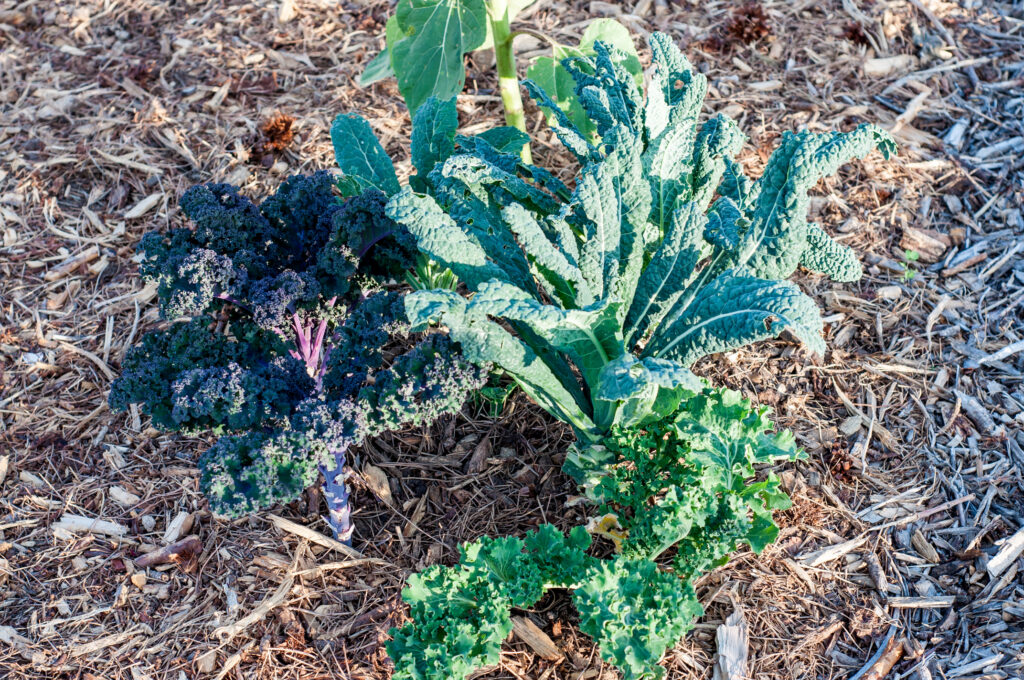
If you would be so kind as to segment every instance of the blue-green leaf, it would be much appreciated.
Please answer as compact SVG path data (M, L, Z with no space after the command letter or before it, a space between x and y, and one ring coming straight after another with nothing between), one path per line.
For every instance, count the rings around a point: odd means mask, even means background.
M489 258L483 247L460 228L456 222L430 197L417 194L408 187L392 198L387 207L387 216L403 225L415 236L420 249L436 262L450 269L472 289L490 279L507 280L508 276L502 268Z
M399 183L390 159L374 134L368 122L360 116L353 114L341 114L335 118L331 128L331 137L337 164L343 175L343 181L356 189L348 193L360 193L367 188L374 187L391 196L399 191Z
M815 303L791 283L770 281L743 275L731 270L722 274L699 292L687 311L674 323L658 332L648 349L651 355L672 358L688 366L703 356L725 351L778 335L787 328L814 352L824 353L821 318Z
M413 117L413 123L411 139L411 149L412 161L417 173L410 181L410 186L419 191L424 191L427 186L427 178L436 165L447 160L455 152L455 137L458 125L457 111L454 98L444 101L431 97L417 111Z

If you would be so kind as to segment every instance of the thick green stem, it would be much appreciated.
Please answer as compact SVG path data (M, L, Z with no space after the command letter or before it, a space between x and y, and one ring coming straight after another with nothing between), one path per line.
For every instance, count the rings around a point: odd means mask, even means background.
M493 38L499 85L507 124L526 133L524 108L517 74L513 44L514 36L510 28L508 0L487 0L487 7ZM525 163L532 163L532 158L529 143L523 146L520 156Z

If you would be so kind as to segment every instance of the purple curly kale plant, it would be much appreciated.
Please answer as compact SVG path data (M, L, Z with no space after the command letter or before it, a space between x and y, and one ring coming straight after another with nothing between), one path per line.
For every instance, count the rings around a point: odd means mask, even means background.
M200 458L201 485L214 511L234 517L296 499L322 475L330 527L341 541L352 539L351 512L345 474L347 452L366 438L408 423L421 424L459 409L469 392L481 386L487 373L462 359L457 347L445 335L428 335L410 351L392 359L393 338L408 334L402 294L385 288L414 265L416 254L413 236L383 213L388 197L372 187L346 201L336 195L333 178L325 172L288 178L273 196L256 205L227 184L197 185L183 195L180 206L195 226L147 234L141 242L143 279L155 282L166 327L149 333L125 355L121 376L113 383L108 401L116 411L138 403L157 428L191 433L212 432L220 437Z

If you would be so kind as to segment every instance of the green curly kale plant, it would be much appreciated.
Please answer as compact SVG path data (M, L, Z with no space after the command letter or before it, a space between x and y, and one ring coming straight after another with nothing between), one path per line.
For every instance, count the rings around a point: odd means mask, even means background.
M405 299L412 326L445 325L472 361L492 362L514 377L524 391L554 416L572 425L583 443L597 442L616 425L628 427L671 416L682 399L701 389L689 367L701 357L790 332L816 352L824 351L821 317L813 301L785 279L801 264L844 282L858 279L861 271L854 252L806 221L809 188L844 162L878 147L888 156L895 147L886 132L867 124L847 133L786 133L757 182L748 179L733 158L745 139L732 120L719 115L697 125L707 84L665 35L653 35L654 75L645 102L630 73L615 63L606 45L596 43L597 58L576 57L562 62L575 78L577 96L598 130L599 143L594 145L539 88L526 84L557 121L554 131L582 165L571 194L490 147L464 145L432 167L427 195L410 186L390 198L387 214L410 230L424 253L456 274L474 294L469 299L452 291L417 291Z
M497 663L501 644L511 630L511 609L532 607L549 588L569 589L580 616L580 629L595 640L602 658L619 669L625 680L660 677L663 671L657 664L664 652L692 627L694 618L704 613L692 585L703 572L722 563L743 542L759 553L778 534L770 512L790 507L775 475L754 482L754 465L796 458L799 454L789 433L772 434L767 409L754 409L734 391L706 389L684 402L674 418L654 423L641 430L615 427L604 443L605 467L586 479L585 490L604 515L592 530L615 540L620 554L608 560L589 556L590 534L578 526L567 537L548 524L520 539L482 539L461 548L462 561L453 567L434 566L411 578L403 595L414 621L393 632L388 651L395 664L396 680L461 680L480 667Z
M124 357L121 375L112 385L108 401L116 411L138 403L157 428L195 433L210 431L221 436L200 458L201 485L215 512L235 516L294 500L322 474L330 524L338 538L349 541L352 529L344 468L347 450L366 438L409 422L422 423L459 408L469 392L482 385L487 373L462 360L450 339L436 333L391 362L386 351L393 336L408 334L401 294L380 289L380 284L410 269L417 254L410 233L384 215L387 196L372 186L346 201L336 195L334 179L326 172L288 178L273 196L256 205L225 184L195 186L183 195L180 205L195 227L148 233L141 242L143 279L156 283L162 316L171 323L146 335Z

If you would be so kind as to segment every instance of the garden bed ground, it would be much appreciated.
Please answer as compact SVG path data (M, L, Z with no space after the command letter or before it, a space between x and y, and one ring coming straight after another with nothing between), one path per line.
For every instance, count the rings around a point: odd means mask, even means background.
M354 79L379 48L388 2L247 0L234 3L148 0L0 0L0 678L388 678L383 642L404 616L398 594L410 571L454 559L458 543L486 534L519 533L543 521L568 527L581 521L583 509L566 505L574 486L558 469L570 434L517 393L494 418L485 405L469 404L461 416L369 443L355 457L358 557L321 544L326 527L314 507L280 508L281 521L261 516L227 524L211 517L197 489L196 457L208 442L154 432L135 414L110 414L105 397L126 347L157 319L153 295L137 281L133 247L144 231L178 222L177 197L195 182L230 181L255 194L293 173L332 166L327 127L337 112L361 112L399 159L407 149L408 117L393 82L359 90ZM755 13L721 1L541 2L522 23L569 40L593 17L618 14L639 35L655 29L671 32L712 81L710 108L733 115L750 138L741 159L756 171L781 131L804 126L817 131L873 120L892 130L902 146L899 159L856 162L816 188L815 219L861 252L868 274L860 284L836 286L811 275L798 280L824 307L831 351L821 360L784 341L714 358L696 368L776 409L780 425L794 429L810 457L783 471L796 505L779 517L783 535L761 557L743 552L698 584L708 614L665 660L670 679L710 678L717 626L735 609L744 612L752 678L884 677L879 657L898 660L890 676L1018 678L1024 668L1024 579L1018 571L1023 518L1024 328L1024 9L992 0L834 0L764 1L765 27ZM555 595L526 613L560 650L548 660L516 636L486 678L613 678L576 627L568 598ZM485 56L477 55L459 109L467 130L496 124L500 114ZM175 563L147 569L134 566L132 558L191 534L197 537ZM539 161L565 167L535 108L528 108ZM65 529L67 514L99 519L124 536ZM922 255L905 263L906 248Z

